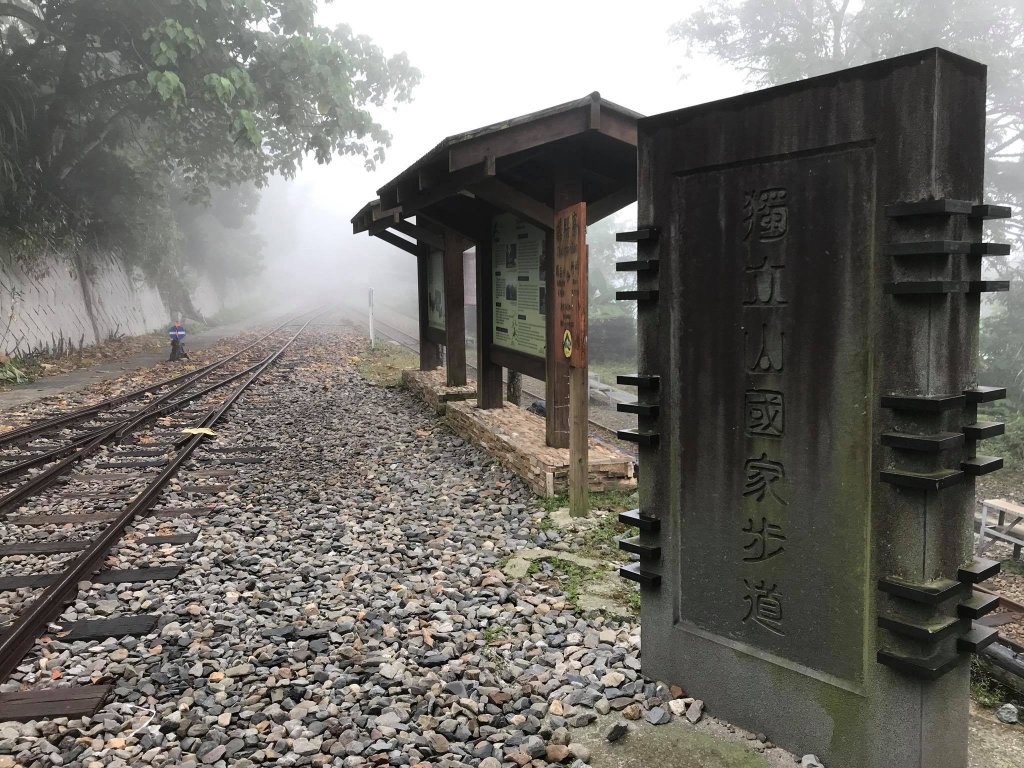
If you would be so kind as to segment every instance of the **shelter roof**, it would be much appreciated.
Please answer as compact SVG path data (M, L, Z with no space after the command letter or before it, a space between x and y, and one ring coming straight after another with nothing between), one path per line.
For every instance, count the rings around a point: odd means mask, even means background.
M570 173L578 175L583 200L587 203L589 224L636 200L636 152L637 122L642 115L601 98L596 91L584 98L448 137L378 190L379 198L365 205L352 219L353 231L377 234L391 227L412 237L412 228L395 226L416 215L417 223L428 219L471 236L478 222L506 210L549 230L553 225L556 175Z

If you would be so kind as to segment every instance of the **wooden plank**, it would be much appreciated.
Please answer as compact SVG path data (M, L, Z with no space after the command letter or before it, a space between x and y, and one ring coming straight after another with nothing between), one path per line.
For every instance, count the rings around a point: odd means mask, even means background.
M588 488L588 454L589 432L588 414L589 392L587 348L587 274L586 227L587 206L582 201L561 209L557 215L554 232L555 292L558 300L558 312L548 320L555 323L555 339L561 339L561 353L570 366L569 391L569 477L570 515L585 518L589 511Z
M74 622L66 627L67 633L60 638L64 641L97 640L103 640L128 636L139 636L151 633L157 626L158 616L145 614L120 616L94 620L82 620Z
M190 515L194 516L207 513L207 509L200 507L168 507L164 508L158 508L150 510L149 516L160 519L174 519L186 515Z
M443 255L444 263L443 273L444 285L446 350L447 382L448 386L463 386L467 383L465 328L464 252L469 243L456 233L447 229L444 233L445 246Z
M163 458L130 460L118 462L111 461L99 462L94 466L99 469L143 468L152 467L162 467L168 465L169 459L165 457Z
M198 533L190 533L188 534L181 534L161 535L145 537L141 540L141 544L149 546L174 545L180 545L192 543L196 541L198 537Z
M107 455L111 458L126 457L157 457L163 455L174 446L169 445L160 447L146 447L124 448L112 452Z
M559 340L559 347L571 367L587 367L587 300L586 203L579 202L558 211L555 224L554 241L555 280L553 290L557 296L558 312L548 321L556 323L555 338Z
M493 354L493 287L492 264L492 244L489 238L477 243L475 273L477 304L477 372L478 406L482 409L488 410L503 407L502 378L502 366L495 361Z
M440 364L440 346L429 339L427 331L429 327L428 313L429 289L429 248L423 247L417 257L418 308L420 359L420 371L428 371L437 368Z
M26 575L5 576L0 578L0 591L14 591L19 589L28 588L38 589L43 588L59 578L57 574L24 574Z
M479 137L470 137L453 146L449 152L449 168L453 171L478 162L484 157L498 158L527 150L591 130L591 100L586 100L567 110L538 115L532 119L492 132L480 132Z
M120 513L114 512L93 512L89 513L56 515L27 515L11 517L6 520L9 525L24 526L69 525L84 525L108 522L118 517Z
M136 493L132 492L118 491L96 491L88 490L86 491L64 491L60 493L61 498L69 499L96 500L115 500L126 501L135 497Z
M279 450L279 446L263 445L235 445L233 446L204 446L203 450L214 453L243 453L249 455L263 453L273 453Z
M589 431L588 411L589 389L588 370L586 366L570 368L569 396L570 412L569 478L570 515L576 517L586 517L589 513L589 474L588 453Z
M548 231L553 230L555 214L554 210L542 202L497 179L491 179L473 187L471 191L478 197L502 210L512 212L525 219Z
M49 718L62 717L75 719L94 716L110 696L113 686L109 685L88 685L86 686L67 686L38 690L12 692L0 694L0 721L15 721L24 722Z
M420 226L404 219L399 219L391 226L397 231L409 237L414 238L422 244L438 250L443 250L444 246L444 239L436 233L425 227Z
M546 364L544 358L528 355L496 345L491 346L491 359L495 364L523 374L541 381L546 380Z
M67 553L82 551L88 546L88 542L61 540L60 541L24 542L0 546L0 557L20 555L43 555Z
M421 338L421 344L424 339L429 342L442 346L446 345L447 341L446 331L431 326L426 327Z
M637 200L637 187L634 178L629 184L602 198L589 203L587 207L587 225L589 226L624 208Z
M555 319L560 311L556 287L555 258L548 258L547 298L546 413L546 440L549 447L570 448L569 410L570 372L569 361L562 352L562 337L556 337ZM582 165L578 149L570 148L560 154L554 172L554 200L556 209L561 210L583 201L581 174ZM554 254L554 231L548 233L546 246L549 254Z
M116 570L103 571L90 580L95 583L106 584L139 583L150 581L169 581L178 577L183 569L180 565L171 567L157 567L136 569Z
M81 473L69 475L67 480L81 482L109 482L134 479L140 476L136 474L130 473L108 472L110 473Z
M183 484L178 492L192 494L214 494L230 490L227 484L210 484L206 485L194 484Z
M392 233L389 231L383 231L375 234L374 236L413 255L418 255L418 250L419 246L415 243Z
M414 215L419 211L454 196L480 182L495 177L496 170L494 158L485 154L473 163L459 169L454 169L440 182L421 191L418 195L412 196L402 201L402 211L407 217Z
M233 457L221 457L214 459L215 463L219 465L224 464L234 464L238 465L243 464L259 464L267 462L265 458L256 456L235 456Z

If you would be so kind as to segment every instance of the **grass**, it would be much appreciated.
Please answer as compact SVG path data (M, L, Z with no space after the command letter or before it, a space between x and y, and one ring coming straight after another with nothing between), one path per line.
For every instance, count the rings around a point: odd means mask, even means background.
M617 513L632 508L635 490L616 490L597 493L590 493L588 497L589 506L590 510L607 510ZM549 513L569 506L569 498L567 492L549 497L540 497L539 504Z
M1004 574L1011 574L1020 576L1024 576L1024 562L1011 558L1001 561L1001 572Z
M1024 697L995 678L988 670L984 662L978 657L971 657L971 696L974 701L981 706L989 708L997 708L1006 703L1013 703L1020 707L1024 707Z
M558 558L551 558L546 561L552 568L560 573L564 578L560 580L560 587L573 607L577 606L581 590L590 577L590 570L574 563Z
M508 638L507 628L503 626L492 624L483 631L483 638L488 645L500 643Z
M635 388L617 385L617 375L634 373L636 369L636 364L627 362L595 362L592 358L588 364L588 374L595 377L602 383L631 392L635 392Z
M368 381L377 386L392 388L399 388L403 387L401 375L403 369L414 368L418 367L418 357L413 353L400 346L391 344L378 344L376 348L366 347L362 353L351 358L359 373Z

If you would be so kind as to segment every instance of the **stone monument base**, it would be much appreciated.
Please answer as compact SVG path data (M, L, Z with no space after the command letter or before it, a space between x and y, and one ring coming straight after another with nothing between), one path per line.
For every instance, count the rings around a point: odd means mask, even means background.
M448 386L446 382L446 372L444 368L437 368L429 371L423 371L416 369L406 369L402 371L402 382L413 393L433 408L436 413L440 414L444 413L447 403L460 400L475 399L477 394L476 381L469 380L466 385L458 386Z
M569 449L550 448L545 444L545 419L509 403L502 409L480 410L474 400L447 403L446 417L453 430L462 437L481 446L522 479L539 495L552 496L567 492ZM635 489L636 481L632 457L609 445L598 442L591 438L589 444L589 488L591 492Z

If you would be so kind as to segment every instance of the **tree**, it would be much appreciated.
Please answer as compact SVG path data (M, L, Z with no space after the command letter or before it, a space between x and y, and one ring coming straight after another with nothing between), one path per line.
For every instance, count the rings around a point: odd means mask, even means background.
M1013 205L1016 217L997 227L1016 242L1018 253L1024 245L1024 104L1024 4L1016 0L866 0L854 11L849 0L713 0L670 28L670 38L688 45L688 49L706 52L746 72L752 85L768 86L935 46L943 47L989 65L986 184L988 200ZM983 322L981 376L1014 384L1017 398L1024 401L1024 311L1024 304L1012 294L998 294L990 301L990 316ZM1005 276L1024 282L1024 266L1017 260L994 260L991 265Z
M125 224L109 218L112 193L128 188L151 203L175 190L201 201L213 187L247 183L263 184L272 172L291 177L307 155L324 164L337 154L363 155L372 166L391 139L371 111L392 101L407 101L419 76L403 54L391 57L344 25L332 30L315 24L316 0L13 0L0 5L0 154L0 223L20 228L40 212L62 232L96 234Z

